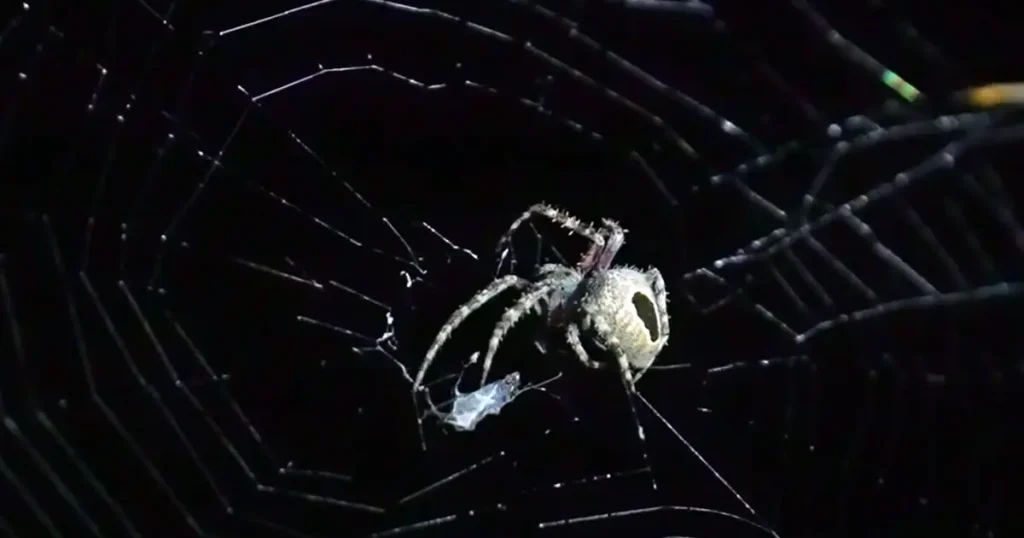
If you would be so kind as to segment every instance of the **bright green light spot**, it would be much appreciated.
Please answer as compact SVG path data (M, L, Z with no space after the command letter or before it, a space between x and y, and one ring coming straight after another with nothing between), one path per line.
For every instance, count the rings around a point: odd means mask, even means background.
M882 76L882 81L888 86L893 89L898 93L906 100L912 102L916 100L920 95L920 91L890 70L886 70Z

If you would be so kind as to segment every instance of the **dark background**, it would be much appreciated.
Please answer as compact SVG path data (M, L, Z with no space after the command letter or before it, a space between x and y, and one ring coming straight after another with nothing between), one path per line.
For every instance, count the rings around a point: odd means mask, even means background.
M652 471L647 472L627 399L614 377L581 371L566 354L537 355L528 321L511 334L497 357L497 373L519 370L532 382L562 372L549 394L530 392L470 434L442 433L434 421L425 423L429 451L421 453L407 384L392 360L359 338L296 321L302 315L376 339L385 329L385 309L329 284L321 291L250 267L256 263L322 282L334 281L390 307L396 337L380 346L414 372L444 318L494 276L496 240L521 210L543 199L589 221L616 218L631 232L617 262L659 267L668 283L673 334L654 371L639 386L647 399L781 536L1006 536L1023 530L1009 500L1022 493L1012 477L1020 449L1020 301L1008 298L896 313L838 329L799 347L754 311L759 302L799 332L845 312L871 307L810 250L793 249L834 300L823 304L783 256L721 272L742 293L719 310L702 311L729 291L688 274L784 224L752 206L734 184L713 185L710 179L784 147L794 148L741 180L791 215L826 159L829 123L866 113L885 126L924 120L955 110L945 97L969 85L1020 78L1019 28L1007 7L977 3L816 2L829 24L929 95L926 103L885 107L896 95L831 45L798 2L714 2L715 17L635 10L596 2L421 2L513 37L504 42L442 17L358 1L335 2L220 35L223 31L301 5L297 2L106 1L8 5L0 18L0 299L0 536L364 536L452 515L443 523L401 529L409 536L635 535L754 536L766 533L724 516L664 507L702 507L757 520L671 431L639 404ZM861 215L880 239L943 292L1021 280L1021 253L969 186L983 184L985 200L1019 204L1017 142L983 143L959 161L959 168L873 205ZM820 198L836 204L854 198L937 151L956 136L935 128L933 136L881 144L843 160ZM836 225L814 235L886 301L918 295L855 234ZM466 323L431 370L431 379L459 371L459 363L484 343L502 307L493 305ZM715 112L704 116L614 65L610 50ZM676 148L656 125L608 98L606 86L659 117L692 146L696 157ZM910 207L926 220L964 278L953 279L935 248L907 224ZM324 69L373 64L381 68L326 75L253 103L251 97ZM571 262L585 246L540 221L536 230ZM599 142L519 104L527 98L604 135ZM537 244L527 228L516 237L517 271L528 275ZM537 6L572 19L600 48L587 48ZM770 275L773 267L797 285L808 309L795 307ZM592 86L528 52L526 42L597 81ZM403 497L486 459L479 467L405 503ZM539 529L537 524L602 513L601 520ZM451 249L419 223L425 222L479 259ZM380 69L446 88L422 91ZM746 129L746 138L720 129L719 115ZM992 112L1004 126L1020 121L1013 110ZM493 97L462 83L466 79L501 90ZM647 173L629 151L645 157Z

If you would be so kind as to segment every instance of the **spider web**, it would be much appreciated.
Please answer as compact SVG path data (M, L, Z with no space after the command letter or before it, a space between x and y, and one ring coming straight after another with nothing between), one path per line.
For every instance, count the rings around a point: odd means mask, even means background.
M0 147L6 176L0 249L0 416L0 532L13 536L254 536L554 534L745 535L891 534L953 528L973 537L1011 533L1007 460L1021 446L1011 411L1020 382L1021 338L996 328L1019 318L1024 232L1016 217L1014 144L1022 132L1014 110L957 110L940 104L949 91L1014 75L989 56L965 52L972 19L988 32L1000 32L981 12L960 13L953 28L943 13L901 13L878 2L825 11L798 0L768 4L485 2L481 3L359 1L212 6L202 2L118 1L74 9L40 2L11 5L0 40L4 86ZM574 260L582 246L541 222L517 235L512 253L493 253L496 240L519 211L543 199L585 219L617 218L631 231L618 263L657 265L665 275L672 301L673 339L642 383L636 412L647 438L640 444L626 398L614 378L575 371L571 356L540 361L523 327L504 343L495 371L523 370L531 381L565 373L547 392L526 394L470 434L448 434L426 421L427 452L421 452L408 380L444 318L500 270L525 274L542 261ZM444 393L505 305L491 305L464 324L429 376ZM883 58L930 98L930 104L907 103L882 82L888 69L873 58ZM967 75L956 64L980 64Z

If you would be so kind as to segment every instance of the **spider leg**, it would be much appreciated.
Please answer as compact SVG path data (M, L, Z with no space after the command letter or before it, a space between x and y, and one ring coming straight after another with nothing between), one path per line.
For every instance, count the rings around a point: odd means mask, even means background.
M548 275L553 272L565 272L569 270L565 266L553 263L549 263L541 266L539 269L537 274L540 276L544 276Z
M512 287L521 288L529 284L527 280L515 275L506 275L490 284L457 309L442 326L427 352L414 381L412 388L414 393L420 390L427 370L433 361L441 346L447 341L454 329L458 327L469 315L491 299L507 289Z
M658 268L650 267L646 273L651 284L655 299L659 323L659 335L662 340L667 342L670 332L670 320L667 305L667 292L664 280ZM653 363L652 361L634 377L636 382L643 376Z
M557 278L550 277L533 284L520 298L516 303L507 309L496 326L489 341L487 352L484 358L482 370L481 387L485 385L495 355L502 338L524 314L528 312L531 307L549 294Z
M584 347L580 338L579 327L574 322L567 325L566 334L566 340L577 357L586 367L596 369L602 369L606 367L605 363L590 359L588 354Z
M499 241L497 249L500 252L506 247L517 228L532 216L537 215L543 216L573 233L577 233L584 236L596 245L605 245L605 239L601 232L584 222L544 203L538 203L530 207L515 220Z
M615 356L620 369L621 376L626 386L628 391L632 393L636 392L635 384L635 380L632 375L626 354L616 345L611 346L614 351Z

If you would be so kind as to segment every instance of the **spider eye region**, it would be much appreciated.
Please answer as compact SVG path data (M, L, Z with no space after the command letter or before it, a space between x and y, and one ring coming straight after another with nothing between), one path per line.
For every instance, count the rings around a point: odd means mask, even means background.
M643 323L652 341L658 340L659 336L658 319L655 307L653 303L648 296L639 292L635 292L632 297L632 303L639 317Z

